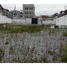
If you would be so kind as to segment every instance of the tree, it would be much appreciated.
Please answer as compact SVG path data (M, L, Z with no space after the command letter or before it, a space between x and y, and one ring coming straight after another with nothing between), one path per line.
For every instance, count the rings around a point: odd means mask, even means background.
M53 18L54 17L58 16L58 13L54 13L56 14L53 14Z

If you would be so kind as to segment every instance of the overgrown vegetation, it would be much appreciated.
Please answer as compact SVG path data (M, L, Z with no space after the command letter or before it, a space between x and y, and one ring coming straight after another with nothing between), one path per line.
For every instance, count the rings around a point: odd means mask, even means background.
M56 53L54 51L50 51L50 55L54 55Z
M41 25L34 25L36 24L32 25L27 25L29 26L25 25L13 25L7 24L7 27L5 23L4 25L6 26L4 28L3 24L0 24L0 28L2 28L0 30L5 32L6 33L16 33L27 32L31 33L40 32L43 28L43 26Z
M62 32L62 35L67 37L67 30L66 32Z
M14 46L10 45L10 55L12 53L13 55L13 47Z
M46 57L45 54L42 56L41 55L40 62L43 63L48 63L49 62Z
M0 48L0 63L2 60L3 55L4 57L4 50L2 50L1 46Z
M63 48L62 52L63 56L62 59L61 57L62 62L66 62L67 64L67 45L64 45Z
M13 60L14 63L49 63L49 62L45 56L45 55L46 54L42 55L38 60L36 56L34 60L32 57L28 58L25 58L24 56L23 60L18 59L21 57L15 57Z

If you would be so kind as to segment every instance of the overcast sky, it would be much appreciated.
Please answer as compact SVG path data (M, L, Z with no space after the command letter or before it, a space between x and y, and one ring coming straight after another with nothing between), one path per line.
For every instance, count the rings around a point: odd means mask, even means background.
M65 4L34 4L35 8L35 14L36 16L41 15L51 15L57 12L59 13L61 10L64 10L64 7L67 5ZM15 9L14 8L14 4L1 4L3 7L4 8L11 10ZM16 4L16 10L22 10L23 9L23 5L21 4Z

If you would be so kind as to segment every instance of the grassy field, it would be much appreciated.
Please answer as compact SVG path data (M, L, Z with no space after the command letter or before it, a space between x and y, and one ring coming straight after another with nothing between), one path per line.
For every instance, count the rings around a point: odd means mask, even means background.
M43 29L43 25L17 25L13 24L15 25L9 24L5 24L5 28L3 24L0 24L0 31L2 31L10 33L18 33L27 32L32 33L41 31Z
M34 25L36 24L31 25L13 24L0 24L0 62L3 63L1 62L6 63L4 62L9 63L62 63L60 62L64 63L62 62L66 63L67 62L66 58L67 60L67 52L66 54L67 50L67 29L61 29L57 28L55 29L56 28L52 29L51 30L50 25Z

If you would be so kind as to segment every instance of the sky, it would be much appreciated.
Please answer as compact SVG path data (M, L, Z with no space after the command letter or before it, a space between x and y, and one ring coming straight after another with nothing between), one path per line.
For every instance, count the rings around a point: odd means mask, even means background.
M55 13L59 13L59 12L64 10L64 8L67 4L34 4L35 8L35 14L36 16L43 15L53 15ZM16 5L16 10L23 10L23 4L1 4L3 7L4 8L11 10L15 9L14 8L14 5ZM67 7L65 8L66 10L67 8Z

